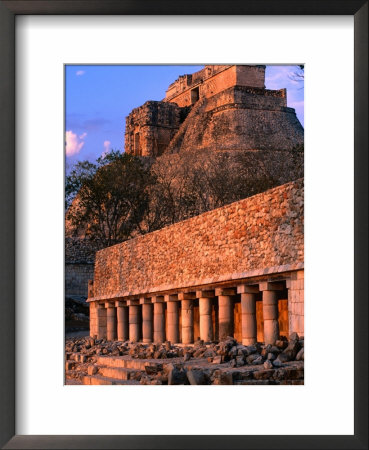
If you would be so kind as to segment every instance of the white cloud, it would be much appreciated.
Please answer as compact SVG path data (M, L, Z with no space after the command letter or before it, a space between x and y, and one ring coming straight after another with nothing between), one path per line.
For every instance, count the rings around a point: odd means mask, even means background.
M85 71L81 70L78 70L76 73L77 76L81 76L85 74Z
M109 140L105 140L103 144L104 150L102 154L103 158L108 152L109 154L111 142Z
M79 136L71 130L67 130L69 131L66 131L66 154L67 156L71 156L79 153L80 151L83 147L85 143L84 140L87 135L87 133L83 133L83 134Z

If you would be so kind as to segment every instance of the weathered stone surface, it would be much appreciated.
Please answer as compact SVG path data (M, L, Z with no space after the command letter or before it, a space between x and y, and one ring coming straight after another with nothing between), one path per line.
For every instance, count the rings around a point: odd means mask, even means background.
M294 109L287 107L286 90L264 90L265 76L265 66L229 65L207 65L203 70L190 75L184 75L169 86L165 100L161 102L148 101L142 106L133 110L126 119L125 152L141 156L157 156L165 152L174 152L203 149L213 147L219 150L240 149L246 150L263 149L291 149L303 143L303 129L296 116Z
M268 360L264 362L264 368L267 369L272 369L273 367L273 365L271 361L269 360Z
M215 356L212 361L213 364L221 364L222 362L222 356L218 355L220 356Z
M94 287L94 299L113 298L131 294L139 294L172 288L197 285L213 279L216 273L217 278L242 277L253 274L264 273L265 269L279 266L292 265L303 262L303 182L301 180L280 186L265 192L162 229L100 251L96 255ZM91 330L91 335L97 334L95 330ZM170 265L167 261L176 261Z
M258 370L260 371L256 371L252 374L254 375L254 379L259 380L264 380L269 379L273 376L274 372L274 370Z
M186 370L182 367L184 366L169 364L165 366L165 370L167 374L168 378L168 385L176 385L187 384L187 379Z
M191 368L190 370L187 370L187 376L188 380L191 385L203 385L208 384L209 379L208 375L204 370L195 368Z
M162 364L150 363L145 365L145 372L149 375L156 375L163 370L163 366Z
M167 343L158 345L152 344L110 342L103 339L94 341L94 345L90 345L89 338L73 338L66 341L66 349L75 349L75 352L66 351L66 381L75 384L139 384L147 385L186 384L213 384L217 385L228 384L303 384L304 370L302 361L287 362L283 364L277 360L272 362L264 357L267 350L275 350L272 346L256 345L249 349L254 352L246 357L253 363L246 368L243 363L245 356L244 350L248 348L240 344L234 345L234 339L230 338L216 345L212 344L208 349L222 348L223 355L216 355L218 365L216 366L204 356L183 362L183 354L190 355L203 348L201 342L196 345L183 347ZM152 354L157 352L166 359L152 359ZM228 359L219 365L223 358Z
M303 361L304 359L304 348L301 348L297 355L296 356L296 360L299 361Z
M87 371L88 375L94 375L96 374L98 370L97 366L91 365L89 365Z
M246 359L247 364L261 364L263 363L263 359L261 355L257 354L253 354L249 356Z

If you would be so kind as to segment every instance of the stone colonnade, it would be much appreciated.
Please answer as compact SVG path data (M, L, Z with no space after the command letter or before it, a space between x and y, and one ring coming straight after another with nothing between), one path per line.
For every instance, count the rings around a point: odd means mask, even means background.
M264 343L273 345L279 337L278 306L278 291L288 289L288 301L289 329L290 333L296 331L303 336L303 271L299 271L283 280L273 281L261 281L245 284L207 289L158 295L147 295L134 298L114 300L107 300L103 303L95 302L93 314L91 308L91 335L110 340L130 341L135 342L139 341L161 343L167 340L174 343L190 344L194 342L194 302L198 299L199 311L199 338L209 343L215 339L215 332L213 325L212 309L213 301L217 296L218 304L218 328L219 340L234 335L234 310L233 305L235 296L239 294L241 298L241 326L242 344L249 345L257 342L256 298L261 294L264 325ZM179 328L181 323L181 334Z

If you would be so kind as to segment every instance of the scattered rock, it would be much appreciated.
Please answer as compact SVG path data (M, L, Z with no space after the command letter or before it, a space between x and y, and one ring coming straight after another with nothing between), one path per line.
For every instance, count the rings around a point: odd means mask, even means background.
M166 385L191 384L195 385L208 384L303 384L304 374L303 364L304 358L304 340L295 333L291 333L289 342L284 336L273 345L258 344L246 346L238 343L231 336L218 343L206 344L199 339L194 345L182 346L167 341L162 344L149 344L141 343L110 341L88 337L66 339L65 350L67 379L74 378L82 381L85 375L93 376L101 373L103 367L100 356L127 356L138 361L130 366L129 380L138 381L142 384ZM195 367L192 358L200 362ZM170 358L173 363L164 360ZM246 369L245 364L251 366Z
M236 366L239 367L244 365L245 364L245 360L243 355L241 356L237 356L236 359Z
M283 366L283 363L278 359L276 359L276 360L272 362L273 366L278 368Z
M151 375L156 375L163 370L163 366L162 364L150 363L145 365L145 370L146 374Z
M269 360L268 360L264 362L264 368L267 369L272 369L273 367L273 363Z
M166 368L166 372L168 377L168 385L178 385L187 384L186 381L187 381L186 370L182 367L184 366L178 365L174 366L173 364L169 364L164 368Z
M275 342L275 346L279 349L283 349L282 350L287 347L288 343L286 341L282 340L278 340Z
M261 364L263 361L263 357L256 353L247 357L246 360L247 364Z
M208 384L208 378L203 370L195 368L190 368L192 369L187 371L187 378L190 384L193 385L201 385Z
M296 360L299 361L303 361L304 359L304 347L302 347L299 351L296 356Z

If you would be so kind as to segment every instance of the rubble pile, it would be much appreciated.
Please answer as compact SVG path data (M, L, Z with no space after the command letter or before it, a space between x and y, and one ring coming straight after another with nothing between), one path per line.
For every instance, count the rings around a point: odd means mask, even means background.
M161 344L151 344L111 341L89 337L66 339L66 379L85 384L111 384L178 385L188 384L195 385L256 384L303 384L304 374L304 340L294 333L288 339L282 338L271 345L258 343L246 346L238 343L234 338L229 337L218 343L205 343L199 339L192 345L172 344L168 341Z

